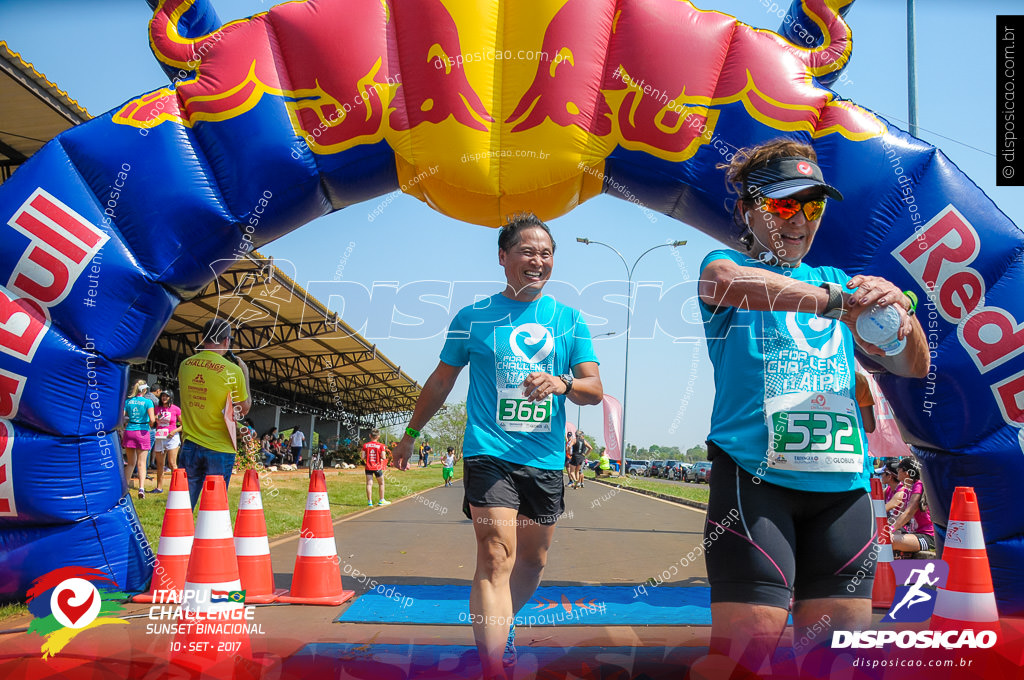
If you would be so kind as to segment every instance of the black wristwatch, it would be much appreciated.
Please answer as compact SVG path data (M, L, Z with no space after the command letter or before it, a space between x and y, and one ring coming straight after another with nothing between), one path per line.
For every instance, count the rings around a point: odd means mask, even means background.
M847 312L843 305L843 289L841 285L833 282L824 282L819 287L826 290L829 296L825 309L819 316L839 320Z
M574 378L572 374L568 373L559 376L559 379L563 382L565 386L565 390L564 394L567 395L571 392L573 384Z

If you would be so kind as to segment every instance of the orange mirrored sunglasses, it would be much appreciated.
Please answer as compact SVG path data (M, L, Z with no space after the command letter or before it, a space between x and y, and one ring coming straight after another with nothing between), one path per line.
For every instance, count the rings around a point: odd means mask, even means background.
M808 221L813 221L821 217L825 209L826 199L822 198L801 201L791 198L764 198L760 205L763 209L784 219L789 219L796 215L801 209Z

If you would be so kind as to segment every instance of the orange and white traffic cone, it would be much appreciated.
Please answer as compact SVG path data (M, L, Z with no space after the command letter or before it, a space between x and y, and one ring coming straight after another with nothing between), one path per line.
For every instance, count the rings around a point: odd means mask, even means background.
M145 603L179 601L186 578L186 573L193 542L194 526L189 494L186 472L183 468L177 468L172 474L155 562L150 592L137 595L132 598L133 602Z
M249 630L253 622L246 619L231 528L231 522L224 479L219 475L210 475L205 478L201 495L195 536L188 566L181 607L183 616L178 622L178 633L172 647L171 661L181 665L206 669L214 665L251 657Z
M872 592L872 607L888 609L892 604L896 590L895 576L892 566L894 557L891 539L891 533L886 511L882 483L878 478L871 478L871 498L874 511L876 525L878 552L875 575Z
M946 588L938 588L931 624L932 630L990 630L998 633L1000 629L999 619L985 542L983 535L977 498L973 487L956 487L953 495L942 556L949 566Z
M246 592L245 603L264 604L274 602L280 595L286 593L285 589L274 589L274 579L258 475L256 470L249 469L245 472L239 504L236 516L234 532L234 545L242 588Z
M290 594L279 598L280 602L307 604L340 605L354 596L354 591L342 590L340 570L323 470L314 470L311 477Z

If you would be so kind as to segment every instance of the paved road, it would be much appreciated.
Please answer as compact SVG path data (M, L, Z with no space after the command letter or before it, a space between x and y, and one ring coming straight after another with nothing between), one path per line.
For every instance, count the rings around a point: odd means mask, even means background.
M592 483L582 490L566 489L566 517L559 522L543 585L637 585L676 562L702 539L703 511ZM344 587L361 593L369 589L350 574L354 568L383 584L470 584L476 559L471 522L461 514L462 481L450 488L436 488L385 507L376 507L335 522L335 535L342 566ZM324 642L473 645L471 627L345 624L333 623L344 607L269 605L256 608L255 617L264 634L251 636L252 651L271 668L277 668L309 643ZM598 652L584 651L589 648L687 648L690 656L707 644L707 628L685 626L562 626L522 630L517 644L574 648L585 660ZM86 631L67 648L104 659L104 663L130 662L134 671L110 671L121 678L159 677L174 637L147 632L148 606L128 604L124 614L132 616L127 626L104 626ZM27 671L30 677L47 677L55 666L39 659L41 637L18 633L0 636L0 678ZM277 586L289 587L298 541L297 534L271 542L271 552ZM665 587L707 585L704 563L698 559L669 580ZM5 630L29 625L30 618L5 622ZM267 677L292 677L289 673Z
M566 515L559 521L545 574L545 585L599 584L610 585L640 584L687 553L702 540L704 513L699 510L591 483L582 489L566 488ZM463 489L459 480L454 487L434 489L383 508L375 508L337 525L336 534L340 560L384 583L431 584L435 583L470 584L475 563L475 545L471 521L462 514ZM682 585L706 585L704 561L696 561L670 581ZM295 540L279 542L271 549L276 572L294 560ZM363 588L351 578L343 578L345 586L360 592ZM278 575L282 586L290 577L284 573Z

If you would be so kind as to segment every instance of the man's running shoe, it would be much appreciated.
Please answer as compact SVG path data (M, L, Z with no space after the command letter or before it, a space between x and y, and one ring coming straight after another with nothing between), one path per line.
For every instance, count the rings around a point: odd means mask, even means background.
M383 506L392 504L391 503L391 502L385 499L381 499L378 503L379 506Z
M514 622L510 628L509 634L506 643L502 659L502 663L503 667L508 668L514 666L517 661L517 651L514 643L516 630Z
M374 505L372 501L373 500L368 500L367 505L368 506L372 507Z

